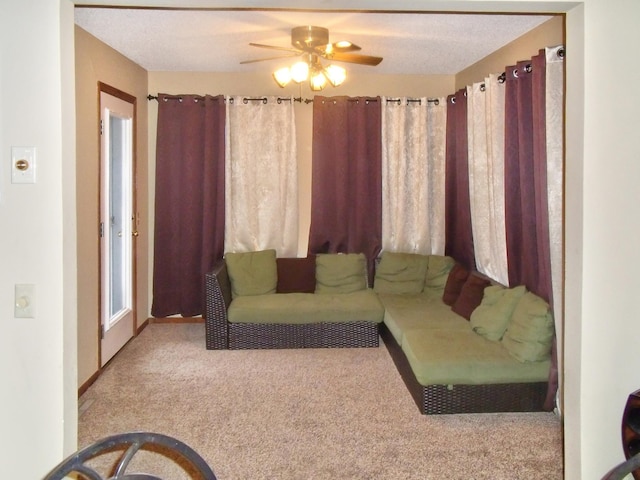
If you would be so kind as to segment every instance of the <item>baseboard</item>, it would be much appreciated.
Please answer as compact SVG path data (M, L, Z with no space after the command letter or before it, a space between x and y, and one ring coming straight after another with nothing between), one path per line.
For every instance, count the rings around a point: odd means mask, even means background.
M78 398L80 398L88 389L99 377L102 371L102 369L100 369L94 373L90 378L79 387L78 392Z
M146 321L150 324L170 324L199 323L204 323L204 317L164 317L162 318L150 318Z

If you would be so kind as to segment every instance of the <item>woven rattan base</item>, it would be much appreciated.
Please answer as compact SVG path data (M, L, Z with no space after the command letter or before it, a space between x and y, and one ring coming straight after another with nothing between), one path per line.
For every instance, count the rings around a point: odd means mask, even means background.
M291 348L336 348L379 347L379 335L378 324L373 322L356 321L343 323L320 323L296 325L286 324L229 324L229 334L228 349L268 349Z
M477 385L436 385L424 386L418 383L405 355L388 328L383 324L380 328L380 334L405 384L422 414L450 414L543 411L547 388L547 382Z

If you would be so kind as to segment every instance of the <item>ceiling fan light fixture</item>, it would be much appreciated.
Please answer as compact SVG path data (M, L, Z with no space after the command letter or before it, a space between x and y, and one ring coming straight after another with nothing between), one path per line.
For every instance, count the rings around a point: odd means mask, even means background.
M283 88L291 81L292 77L290 68L284 67L274 72L273 75L274 79L279 86Z
M332 85L332 86L336 87L340 85L345 81L346 77L346 70L342 67L335 65L328 65L324 70L324 75Z
M290 71L292 80L297 83L301 83L309 78L309 63L302 61L296 63L291 67Z

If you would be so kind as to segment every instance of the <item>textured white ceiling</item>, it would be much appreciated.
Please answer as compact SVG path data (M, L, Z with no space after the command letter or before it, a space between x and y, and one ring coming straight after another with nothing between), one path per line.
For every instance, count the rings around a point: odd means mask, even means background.
M435 13L323 12L272 10L199 10L88 8L78 7L75 14L78 25L149 71L190 71L239 72L272 71L278 66L291 64L292 59L273 60L242 65L240 61L275 56L280 52L248 46L250 42L289 47L291 27L303 25L325 26L330 32L330 41L348 40L363 48L359 53L384 57L382 63L376 67L342 64L351 71L368 72L380 74L456 74L552 17L539 15L461 14Z

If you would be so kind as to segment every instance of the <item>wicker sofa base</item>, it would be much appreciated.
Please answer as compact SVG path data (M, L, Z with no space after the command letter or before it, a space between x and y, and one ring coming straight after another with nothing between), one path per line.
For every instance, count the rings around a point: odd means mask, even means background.
M321 323L294 325L288 324L229 324L228 349L280 349L303 348L336 348L379 347L379 332L377 323L371 322L356 321L341 323Z
M380 334L398 370L421 413L429 415L438 414L520 412L542 411L546 396L548 382L498 384L488 385L436 385L424 386L418 383L405 355L393 336L385 325L381 325Z

